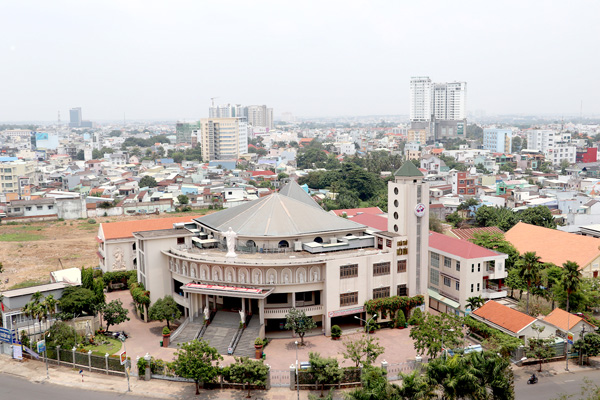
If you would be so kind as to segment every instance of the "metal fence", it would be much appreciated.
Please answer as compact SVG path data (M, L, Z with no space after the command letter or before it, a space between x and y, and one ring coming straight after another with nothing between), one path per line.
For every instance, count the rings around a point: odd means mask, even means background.
M290 376L295 372L288 370L278 370L270 369L270 385L273 387L290 387Z
M387 377L389 381L400 380L402 374L408 374L415 370L415 369L420 368L421 363L414 361L409 361L401 363L390 363L386 365L388 366L383 368L387 370Z

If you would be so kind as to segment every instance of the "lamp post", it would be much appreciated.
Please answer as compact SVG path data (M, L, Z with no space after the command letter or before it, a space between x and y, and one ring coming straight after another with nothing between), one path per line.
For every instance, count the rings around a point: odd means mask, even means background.
M355 315L354 318L359 320L363 322L365 322L365 332L368 332L368 328L370 323L372 320L377 318L377 314L373 314L373 316L367 321Z
M566 365L565 370L568 371L569 371L568 360L569 362L569 334L570 324L569 320L570 318L570 313L568 309L567 310L567 330L566 337L567 335L566 354Z
M47 377L46 379L49 379L48 359L47 354L47 347L46 340L44 340L44 352L45 362ZM47 332L47 336L49 339L50 335L50 332Z
M296 380L297 396L297 400L299 400L300 399L299 394L299 372L298 353L298 349L299 345L298 341L295 341L296 351Z
M445 356L447 355L447 351L445 351L444 346L444 333L447 332L454 332L454 329L452 328L450 329L446 329L442 330L441 339L442 350L442 354ZM444 357L444 360L446 360L446 357Z
M128 360L126 355L125 359L125 363L124 364L126 376L127 377L128 389L127 391L130 392L130 380L128 368ZM126 347L125 340L126 340L125 336L121 333L119 336L119 338L122 342L124 347L124 351L126 354Z

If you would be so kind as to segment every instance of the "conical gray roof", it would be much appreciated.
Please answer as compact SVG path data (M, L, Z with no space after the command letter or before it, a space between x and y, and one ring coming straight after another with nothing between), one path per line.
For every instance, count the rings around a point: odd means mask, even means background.
M294 236L306 234L348 230L365 229L365 226L334 215L306 203L287 196L276 193L248 203L195 219L200 224L221 232L226 231L231 227L234 232L241 236L257 237L262 236Z
M279 190L279 194L295 199L304 203L308 205L322 209L316 201L294 180L290 180L290 182L288 183Z
M424 176L422 172L414 165L412 161L409 160L404 163L394 174L394 176L405 177L422 177Z

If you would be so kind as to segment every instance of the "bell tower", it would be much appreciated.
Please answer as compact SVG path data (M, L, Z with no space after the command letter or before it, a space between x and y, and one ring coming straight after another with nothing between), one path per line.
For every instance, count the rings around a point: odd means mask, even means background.
M388 231L408 237L408 284L410 293L425 295L427 290L429 221L429 185L423 181L423 173L410 161L406 161L394 174L394 181L388 183Z

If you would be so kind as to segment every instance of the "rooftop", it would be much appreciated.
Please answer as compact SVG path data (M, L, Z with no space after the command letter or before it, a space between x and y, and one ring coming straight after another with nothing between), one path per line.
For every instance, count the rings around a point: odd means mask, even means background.
M406 161L394 174L394 176L403 177L423 177L423 173L414 165L412 161Z
M455 238L434 232L430 231L429 240L429 245L430 249L433 249L454 255L466 259L472 259L490 257L496 257L502 254L474 244L468 241Z
M472 312L479 317L507 330L514 333L517 333L532 323L536 321L536 318L501 304L493 300L489 300L481 307Z
M55 282L57 283L52 283L23 288L3 291L2 293L6 298L16 297L33 294L39 291L39 292L43 293L60 289L70 286L68 282Z
M332 210L333 213L338 216L345 214L349 217L353 217L357 215L364 214L379 215L385 213L378 207L367 207L363 208L344 209Z
M142 220L126 221L107 223L103 223L99 226L104 235L104 240L117 239L133 238L133 232L140 232L173 228L173 223L188 223L199 216L190 215L185 217L157 218Z
M531 251L536 253L540 257L542 262L547 262L552 263L558 266L562 266L567 261L574 261L582 268L587 265L596 258L600 256L600 239L587 236L583 236L548 228L541 227L519 222L515 226L505 233L505 239L514 245L520 254Z
M475 234L488 233L492 234L496 233L500 234L504 237L504 232L496 226L490 227L471 228L461 229L451 229L450 232L455 236L460 239L465 240L469 240L473 239Z
M556 308L549 314L543 320L559 328L564 331L570 330L578 324L578 323L584 319L572 313L569 313L559 308Z

